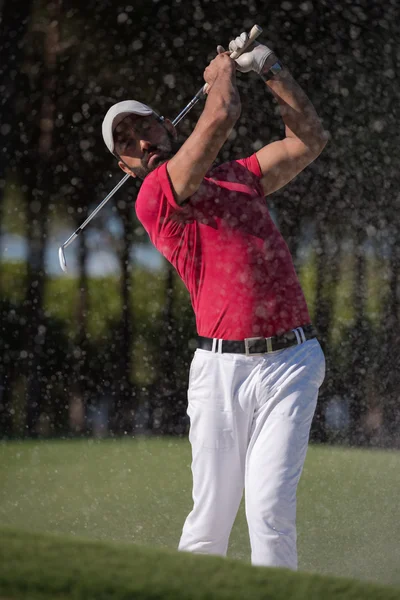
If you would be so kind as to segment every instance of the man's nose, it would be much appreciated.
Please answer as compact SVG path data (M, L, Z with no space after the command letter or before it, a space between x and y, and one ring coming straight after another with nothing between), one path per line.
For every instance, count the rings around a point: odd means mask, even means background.
M149 150L151 146L151 144L149 141L142 139L140 141L140 146L142 153L143 153Z

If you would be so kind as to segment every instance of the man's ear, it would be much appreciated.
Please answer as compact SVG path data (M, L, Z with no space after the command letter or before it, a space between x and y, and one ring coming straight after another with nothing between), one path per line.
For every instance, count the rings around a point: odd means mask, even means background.
M173 137L175 139L177 139L177 132L175 127L170 120L165 118L163 122L163 124L168 131Z
M133 173L133 172L124 162L120 161L117 163L121 170L128 174L134 178L136 178L136 174Z

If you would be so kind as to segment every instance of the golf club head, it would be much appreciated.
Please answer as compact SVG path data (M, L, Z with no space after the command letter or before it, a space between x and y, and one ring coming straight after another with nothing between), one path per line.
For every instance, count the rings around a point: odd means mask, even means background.
M65 257L64 246L60 246L59 249L59 260L61 268L64 272L67 272L66 258Z

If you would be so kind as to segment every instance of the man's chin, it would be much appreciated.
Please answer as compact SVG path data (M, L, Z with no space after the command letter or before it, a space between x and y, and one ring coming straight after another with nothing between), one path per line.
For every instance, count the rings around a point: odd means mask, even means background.
M133 170L136 176L140 178L140 179L144 179L146 176L166 162L172 158L174 154L173 152L167 154L165 153L159 155L153 158L150 163L145 166L144 165Z
M146 167L144 167L144 170L146 170L146 175L153 171L172 158L173 154L167 155L164 154L159 156L154 157Z
M170 160L171 156L159 156L161 157L156 157L151 163L148 168L150 172L154 170L169 160Z
M136 176L142 180L153 171L163 164L164 163L168 161L170 159L165 157L152 161L151 165L139 167L132 169Z

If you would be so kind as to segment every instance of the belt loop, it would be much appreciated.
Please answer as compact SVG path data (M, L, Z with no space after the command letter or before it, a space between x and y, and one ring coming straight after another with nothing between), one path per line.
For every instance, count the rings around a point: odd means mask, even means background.
M297 328L292 330L296 337L297 343L299 346L302 342L302 339L297 329Z
M222 339L218 339L218 353L222 353L222 341L223 341Z
M306 342L306 339L304 331L302 327L299 327L298 329L302 339L302 343Z
M216 351L217 339L213 338L212 343L212 349L211 349L214 354Z
M268 338L266 338L266 340L267 352L269 353L273 351L272 345L272 341L270 337Z

